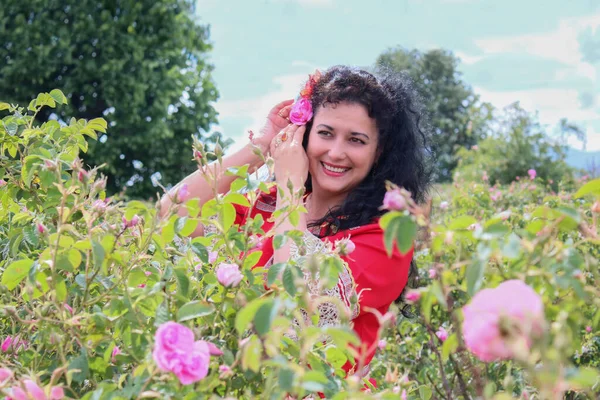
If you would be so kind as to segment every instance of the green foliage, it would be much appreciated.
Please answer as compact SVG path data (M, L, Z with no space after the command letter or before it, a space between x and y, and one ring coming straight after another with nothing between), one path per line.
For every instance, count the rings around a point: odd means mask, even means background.
M463 80L457 69L459 60L450 52L436 49L425 52L414 50L408 51L401 48L394 48L386 51L379 56L376 63L390 68L396 71L403 71L411 77L415 87L421 96L429 117L429 122L432 129L432 147L437 159L438 181L450 181L458 160L457 153L463 147L470 147L486 137L489 132L492 118L492 106L486 103L482 103L472 90Z
M498 119L498 130L491 136L479 142L477 147L469 149L463 148L457 152L460 159L456 174L455 180L481 180L485 174L491 183L509 184L517 177L528 177L528 170L534 169L538 177L547 182L554 182L553 186L556 190L559 181L572 181L574 170L566 164L566 145L548 137L536 119L515 103L504 110L503 114Z
M109 134L101 133L99 141L91 140L83 161L93 166L107 163L103 171L107 175L109 192L118 192L131 183L126 194L134 197L153 198L158 189L152 185L150 177L159 171L163 185L174 184L194 170L191 153L192 134L213 143L220 135L204 136L216 119L216 112L211 104L219 97L211 76L212 67L207 61L207 54L211 49L208 27L197 24L194 18L195 2L190 0L121 0L117 1L95 0L35 0L31 1L5 0L0 9L0 84L0 98L11 103L28 104L30 94L61 87L70 103L53 113L62 121L68 122L71 117L89 119L104 117L111 127ZM38 121L47 121L53 111L43 109L38 116Z

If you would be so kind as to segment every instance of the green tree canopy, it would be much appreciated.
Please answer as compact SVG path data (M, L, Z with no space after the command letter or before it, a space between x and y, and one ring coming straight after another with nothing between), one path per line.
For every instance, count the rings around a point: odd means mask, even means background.
M92 165L108 164L102 171L108 176L109 189L114 192L134 183L127 191L130 196L150 197L158 190L151 184L151 175L160 173L163 185L174 183L195 168L191 150L191 134L203 137L217 118L212 103L219 97L211 76L212 66L206 61L210 48L208 27L200 25L194 19L194 0L5 0L0 9L0 99L7 102L28 104L31 93L46 92L59 87L67 96L70 104L53 115L47 113L38 115L39 119L57 118L66 122L72 117L90 119L103 116L109 122L108 134L90 142L85 161ZM219 135L214 134L202 140L215 141Z
M402 48L394 48L386 51L378 57L377 64L399 71L404 71L411 77L417 90L422 97L425 107L428 112L432 133L432 147L437 159L438 181L451 181L453 171L457 164L457 151L463 147L469 148L483 138L487 136L492 115L492 108L490 104L480 102L479 98L463 80L457 69L459 61L451 52L439 49L422 52L418 50L409 51Z

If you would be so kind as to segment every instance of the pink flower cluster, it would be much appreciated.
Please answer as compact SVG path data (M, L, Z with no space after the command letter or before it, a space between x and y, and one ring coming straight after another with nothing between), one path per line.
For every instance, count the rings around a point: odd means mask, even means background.
M513 358L517 355L516 351L528 351L533 338L542 334L544 325L544 312L542 300L535 291L520 280L510 280L504 282L494 289L485 289L477 293L468 305L463 308L464 320L462 329L466 347L480 359L485 362L501 359Z
M313 93L315 86L321 78L321 74L319 70L316 70L314 74L310 75L303 89L300 93L300 97L292 106L289 116L290 122L297 125L304 125L312 119L313 115L313 108L310 99Z
M194 383L204 378L208 373L211 355L221 355L223 354L216 346L203 340L195 341L193 332L186 326L170 321L161 325L158 329L155 335L155 344L153 352L153 357L160 370L174 373L182 384L186 385Z
M15 382L11 388L6 391L10 393L6 400L60 400L64 398L64 392L63 388L59 386L47 387L45 392L33 379L22 379L24 380ZM7 368L0 368L0 385L6 385L14 376L14 372Z

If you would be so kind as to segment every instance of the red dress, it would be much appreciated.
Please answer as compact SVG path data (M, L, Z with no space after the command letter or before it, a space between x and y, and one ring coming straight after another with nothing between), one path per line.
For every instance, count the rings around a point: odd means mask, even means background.
M359 351L363 360L357 364L362 367L359 376L368 376L370 362L374 355L378 339L379 321L372 312L365 311L369 308L377 309L382 315L387 312L390 305L400 294L406 285L410 265L413 255L413 247L405 254L401 254L395 247L391 258L387 255L383 240L383 231L376 219L371 223L361 226L339 231L332 236L323 237L319 240L333 243L337 240L349 237L355 245L355 249L350 255L340 257L347 263L355 285L348 285L348 280L341 275L336 290L343 302L350 305L350 296L358 294L358 307L353 313L352 321L354 330L361 341L361 347ZM266 232L272 228L274 222L268 222L276 206L276 187L272 187L270 194L262 193L252 207L235 206L237 214L235 224L243 225L248 217L254 218L258 214L262 214L264 221L263 230ZM265 266L273 256L272 237L262 243L261 249L263 253L256 266ZM353 369L353 365L349 362L343 367L347 372Z

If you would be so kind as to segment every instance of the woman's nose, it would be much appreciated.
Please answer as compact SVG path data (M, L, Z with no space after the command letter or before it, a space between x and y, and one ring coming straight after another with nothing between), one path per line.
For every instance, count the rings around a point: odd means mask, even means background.
M339 160L344 159L346 155L345 152L345 146L343 142L339 141L335 141L330 148L328 154L331 160Z

